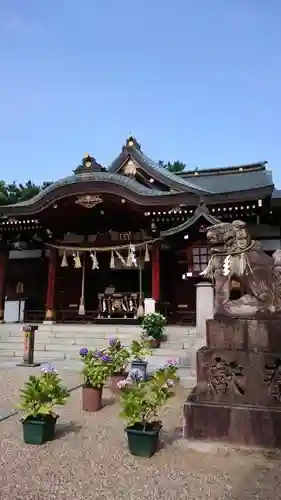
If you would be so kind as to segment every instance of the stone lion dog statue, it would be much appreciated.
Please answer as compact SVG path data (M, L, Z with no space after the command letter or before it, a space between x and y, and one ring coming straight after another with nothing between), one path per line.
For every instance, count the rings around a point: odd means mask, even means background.
M252 240L245 222L238 220L228 223L219 223L207 228L207 241L211 251L209 262L207 267L201 274L215 284L215 315L226 315L234 317L252 317L259 313L272 314L281 313L281 250L276 250L272 257L261 250L259 242ZM241 297L235 300L230 300L231 286L232 279L240 283Z

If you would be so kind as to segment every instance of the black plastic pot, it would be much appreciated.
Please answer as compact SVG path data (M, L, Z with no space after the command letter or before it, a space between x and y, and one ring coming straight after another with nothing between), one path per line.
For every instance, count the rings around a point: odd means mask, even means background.
M41 445L49 441L53 440L55 436L56 422L58 417L51 417L43 420L37 417L28 417L22 421L23 433L23 439L26 444Z
M139 424L125 428L125 432L127 433L129 452L133 455L149 458L155 454L158 449L159 443L159 434L161 429L161 425L156 422L147 426L146 430L143 430L143 427Z
M138 369L142 374L145 380L147 377L147 367L148 363L144 361L138 360L133 360L131 363L131 368L134 369Z

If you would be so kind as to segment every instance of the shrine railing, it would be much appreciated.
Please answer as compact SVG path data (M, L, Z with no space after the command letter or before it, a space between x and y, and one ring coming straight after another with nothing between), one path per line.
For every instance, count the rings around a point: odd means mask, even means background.
M45 310L33 310L25 309L24 314L24 322L27 323L41 323L44 321L45 317Z

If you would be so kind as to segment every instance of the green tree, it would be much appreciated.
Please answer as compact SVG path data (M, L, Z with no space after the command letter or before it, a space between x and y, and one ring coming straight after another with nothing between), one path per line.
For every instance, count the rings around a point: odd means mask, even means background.
M14 182L10 184L6 184L4 181L0 181L0 205L14 204L31 199L43 189L49 186L51 182L45 182L41 185L37 185L33 183L33 182L29 180L24 184Z
M173 173L180 172L181 172L185 169L186 165L182 162L178 160L177 161L165 163L165 162L160 160L158 163L159 165L160 166L167 169L168 170Z

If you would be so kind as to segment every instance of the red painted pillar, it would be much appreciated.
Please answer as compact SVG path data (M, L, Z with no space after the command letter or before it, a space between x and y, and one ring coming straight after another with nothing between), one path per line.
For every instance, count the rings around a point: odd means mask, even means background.
M156 302L160 300L160 252L159 243L157 242L153 244L152 249L151 255L152 265L152 297Z
M55 248L51 248L49 257L48 276L47 291L46 302L46 306L45 321L51 321L55 320L55 287L56 273L57 255L57 251Z
M8 259L8 252L4 250L1 250L0 255L0 321L1 323L4 319L4 312L6 289L6 274Z

